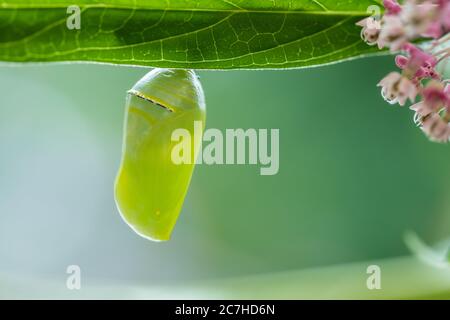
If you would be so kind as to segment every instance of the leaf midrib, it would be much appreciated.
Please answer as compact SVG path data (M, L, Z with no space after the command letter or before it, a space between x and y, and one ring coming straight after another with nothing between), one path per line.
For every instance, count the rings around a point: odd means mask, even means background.
M86 10L89 9L106 9L129 10L145 10L157 12L183 12L190 13L194 12L217 13L225 13L234 14L239 13L274 14L296 14L319 15L328 15L351 16L367 16L370 14L365 11L358 11L320 10L280 10L274 9L260 10L262 9L254 10L240 8L242 9L223 9L181 8L167 8L163 9L143 6L127 6L100 4L89 5L88 3L84 5L79 5L80 9ZM17 4L12 5L5 3L0 3L0 10L5 9L13 10L26 9L65 9L68 7L64 5L47 5L43 4L35 5L15 5Z

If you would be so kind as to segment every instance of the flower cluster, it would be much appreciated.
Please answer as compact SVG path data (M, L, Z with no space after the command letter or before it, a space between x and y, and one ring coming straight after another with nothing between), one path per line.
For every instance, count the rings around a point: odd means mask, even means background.
M450 57L450 0L406 0L401 4L394 0L384 0L385 14L379 19L373 17L365 18L356 24L362 27L361 35L364 41L370 45L377 45L380 49L387 48L392 52L398 52L395 62L400 72L392 72L379 82L383 98L391 104L398 104L403 107L408 99L414 104L409 108L415 112L414 121L431 140L439 142L448 142L450 138L450 81L444 77L437 66L444 68ZM412 43L419 39L429 39L428 44L420 47ZM418 96L420 101L415 103Z

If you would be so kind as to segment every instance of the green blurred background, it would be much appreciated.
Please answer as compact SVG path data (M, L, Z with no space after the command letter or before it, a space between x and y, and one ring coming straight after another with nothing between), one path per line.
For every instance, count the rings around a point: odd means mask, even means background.
M280 170L276 176L259 176L259 166L197 166L184 207L171 240L166 243L155 243L139 237L121 219L114 204L113 183L120 159L125 92L149 70L138 68L77 64L0 66L0 272L4 279L26 277L64 283L66 266L73 264L81 266L84 283L99 282L105 285L171 286L181 283L282 272L409 255L403 239L404 231L413 230L431 244L450 236L450 171L448 146L429 142L413 124L411 111L384 103L375 84L395 67L391 57L383 56L309 69L282 71L254 71L200 72L207 99L207 128L280 128Z

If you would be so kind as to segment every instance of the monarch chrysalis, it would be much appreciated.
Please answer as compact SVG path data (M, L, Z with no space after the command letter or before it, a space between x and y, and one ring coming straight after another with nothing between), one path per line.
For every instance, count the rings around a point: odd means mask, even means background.
M201 121L204 128L206 113L203 90L196 74L191 70L154 69L134 85L127 95L122 156L122 160L115 185L115 197L118 208L124 220L141 236L158 241L168 240L180 212L188 188L195 164L195 156L191 164L175 164L171 158L171 151L176 143L171 139L173 131L180 128L188 130L192 138L192 145L198 146L203 137L194 135L194 121Z

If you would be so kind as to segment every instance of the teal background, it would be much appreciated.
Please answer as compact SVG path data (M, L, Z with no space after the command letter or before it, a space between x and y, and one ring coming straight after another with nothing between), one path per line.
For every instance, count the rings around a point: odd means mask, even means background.
M120 159L125 92L149 70L138 68L77 64L0 66L0 272L5 279L22 276L65 283L67 265L76 264L82 267L84 283L94 283L154 286L281 272L409 255L403 236L405 231L413 230L429 243L441 241L450 235L450 201L448 196L450 172L448 146L429 142L413 124L411 111L405 107L391 106L383 101L376 84L382 77L395 68L392 57L383 56L302 70L199 72L207 98L207 128L280 128L280 170L276 176L259 176L259 166L249 165L197 166L184 207L171 240L165 243L155 243L139 237L121 219L114 204L113 183Z

